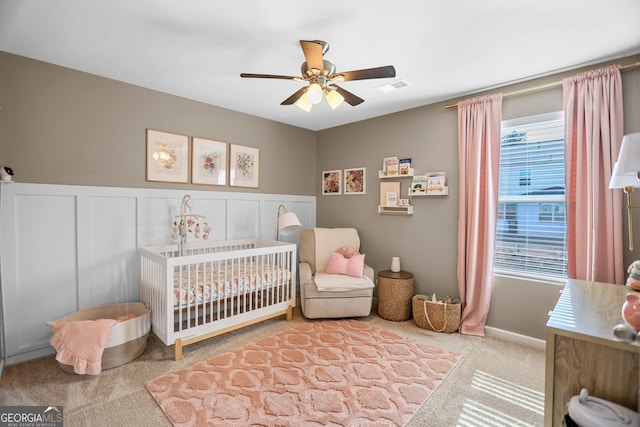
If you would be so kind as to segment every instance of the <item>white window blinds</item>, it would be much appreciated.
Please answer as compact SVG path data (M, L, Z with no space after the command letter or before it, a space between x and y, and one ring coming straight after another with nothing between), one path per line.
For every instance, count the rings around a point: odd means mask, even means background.
M494 270L496 274L556 281L565 279L567 274L565 203L564 118L560 112L506 121L502 123L500 151L499 199Z

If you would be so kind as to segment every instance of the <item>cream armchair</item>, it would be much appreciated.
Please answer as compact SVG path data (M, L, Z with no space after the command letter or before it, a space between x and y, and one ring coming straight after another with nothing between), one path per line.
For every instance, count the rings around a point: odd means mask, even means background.
M300 236L300 263L299 267L301 307L304 316L311 319L320 318L364 317L370 314L373 300L374 272L372 268L365 264L363 277L359 278L343 275L325 274L331 254L341 247L350 246L359 251L360 241L357 231L353 228L314 228L302 230ZM330 287L325 286L325 279L330 281Z

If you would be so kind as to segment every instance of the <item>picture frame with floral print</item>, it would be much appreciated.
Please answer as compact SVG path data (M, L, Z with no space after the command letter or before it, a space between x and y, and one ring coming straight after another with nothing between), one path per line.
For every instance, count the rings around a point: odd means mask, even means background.
M230 186L255 188L259 188L259 173L260 169L259 152L259 148L234 144L230 144L229 184Z
M185 135L152 129L146 129L146 180L149 181L181 183L188 183L189 177L189 158L188 154L189 146L189 136Z
M340 195L342 186L342 170L329 170L322 172L322 195Z
M192 137L192 159L191 182L194 184L215 185L226 186L227 174L227 143L198 137Z
M360 167L358 168L344 169L344 194L347 195L366 194L366 167Z

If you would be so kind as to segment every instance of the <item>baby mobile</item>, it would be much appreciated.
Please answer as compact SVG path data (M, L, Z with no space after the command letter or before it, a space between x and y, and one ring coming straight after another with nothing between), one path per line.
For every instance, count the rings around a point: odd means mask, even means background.
M176 216L172 226L172 238L180 241L178 245L179 249L179 255L182 256L186 255L186 238L189 233L193 234L195 238L199 238L208 239L211 229L211 228L206 221L200 223L200 219L205 219L206 216L199 214L191 213L192 208L190 204L191 196L187 194L183 198L181 203L180 214Z

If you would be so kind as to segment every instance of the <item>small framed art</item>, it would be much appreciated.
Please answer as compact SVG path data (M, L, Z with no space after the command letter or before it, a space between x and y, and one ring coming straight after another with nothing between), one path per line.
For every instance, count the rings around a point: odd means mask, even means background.
M362 167L358 168L344 169L344 195L362 194L366 194L366 168Z
M229 186L259 188L259 148L244 146L242 145L230 144Z
M192 171L191 182L194 184L217 185L226 185L227 173L227 143L196 137L192 137Z
M393 182L380 182L380 206L397 206L399 198L401 197L400 192L401 185L399 181L395 181Z
M341 194L342 180L342 170L332 170L328 171L322 171L322 195L337 195Z
M189 165L188 150L188 146L189 136L150 129L146 129L146 181L152 181L165 182L188 183L188 169Z

